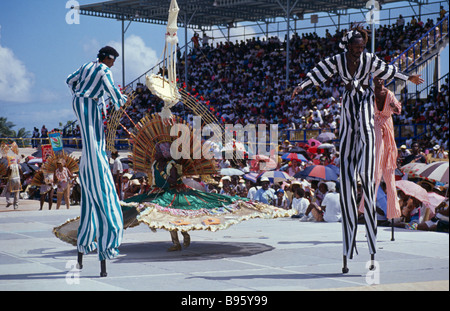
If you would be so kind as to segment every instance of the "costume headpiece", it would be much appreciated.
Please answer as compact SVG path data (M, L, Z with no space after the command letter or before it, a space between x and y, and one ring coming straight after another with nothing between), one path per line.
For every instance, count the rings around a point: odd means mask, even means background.
M348 31L343 37L340 43L339 42L339 47L345 51L347 51L347 47L349 42L352 37L358 34L360 34L360 32L356 30L350 30L352 31Z
M160 114L163 120L171 120L173 116L170 110L170 108L178 103L181 98L177 88L176 65L177 56L176 56L178 40L177 33L178 28L177 25L177 20L179 9L176 0L171 0L169 11L168 21L165 42L164 54L168 51L166 62L167 64L167 80L164 76L152 74L151 76L146 76L146 84L150 91L164 101L164 106Z

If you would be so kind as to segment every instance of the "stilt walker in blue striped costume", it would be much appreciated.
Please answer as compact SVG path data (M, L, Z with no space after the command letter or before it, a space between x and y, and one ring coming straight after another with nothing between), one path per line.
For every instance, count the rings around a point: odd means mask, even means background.
M67 78L67 83L73 93L73 108L78 120L81 131L82 142L83 146L79 174L81 189L81 214L77 240L78 258L78 266L82 269L82 256L98 248L98 255L101 262L101 276L106 276L106 259L112 259L118 255L118 248L122 241L123 229L123 217L105 149L105 136L101 111L99 101L103 95L109 95L116 109L125 104L128 99L114 85L112 74L110 69L119 55L116 50L111 47L106 46L99 51L97 60L85 64Z
M418 84L424 81L417 75L408 76L399 72L395 66L386 64L372 53L364 52L368 39L367 33L364 29L357 27L344 35L340 46L345 52L330 57L320 62L307 75L306 79L295 88L292 97L311 85L318 86L337 73L339 74L345 85L341 110L340 141L340 199L342 215L343 235L343 273L348 273L347 258L352 259L356 244L357 225L358 217L356 197L357 197L357 179L359 173L364 195L366 234L372 262L371 269L374 268L374 256L376 252L376 242L377 226L376 222L374 180L375 156L374 107L374 93L369 81L373 75L385 80L396 78Z

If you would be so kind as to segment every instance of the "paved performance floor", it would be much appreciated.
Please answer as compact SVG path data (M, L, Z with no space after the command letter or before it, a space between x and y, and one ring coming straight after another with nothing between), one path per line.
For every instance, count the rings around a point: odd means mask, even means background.
M271 220L255 219L235 225L226 230L215 232L191 231L192 242L190 247L180 252L166 252L167 248L171 245L169 233L160 229L155 233L143 224L125 231L119 257L107 263L108 278L99 278L99 264L96 253L84 256L84 269L80 272L75 269L76 248L57 239L52 233L52 229L68 219L79 215L79 205L67 210L63 204L60 210L47 210L47 203L42 211L38 211L39 205L37 201L21 200L19 210L5 209L5 198L0 198L0 291L32 291L36 290L53 291L121 291L126 290L165 291L277 291L324 290L449 290L449 237L447 233L411 231L395 229L395 241L391 241L391 228L379 227L375 272L368 272L366 266L370 258L366 244L364 226L359 226L357 245L359 253L349 264L350 273L341 274L342 256L341 223L326 223L302 222L288 218Z

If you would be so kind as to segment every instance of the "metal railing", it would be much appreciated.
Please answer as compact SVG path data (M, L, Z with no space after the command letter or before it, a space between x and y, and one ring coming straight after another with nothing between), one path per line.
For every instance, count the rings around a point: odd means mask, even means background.
M409 134L413 137L420 137L429 131L434 126L431 124L413 124L407 125L401 124L403 125L394 125L395 137L398 145L403 144L405 140L409 138ZM310 139L317 137L320 134L326 132L332 132L328 129L303 129L299 130L286 130L279 133L280 138L286 134L286 139L293 143L306 142ZM50 144L48 138L34 138L12 137L1 137L0 142L16 141L19 148L35 147L39 147L44 144ZM64 137L62 139L64 147L78 149L82 149L82 142L80 137ZM131 145L128 138L115 138L115 146L117 150L122 150L129 149ZM332 141L334 143L338 143L339 139L338 138Z
M438 45L448 40L448 34L449 14L447 13L445 17L431 29L427 32L420 38L410 45L410 47L403 52L392 61L391 64L395 64L399 69L401 71L407 72L421 65L425 61L424 56L429 53L433 49L437 48Z

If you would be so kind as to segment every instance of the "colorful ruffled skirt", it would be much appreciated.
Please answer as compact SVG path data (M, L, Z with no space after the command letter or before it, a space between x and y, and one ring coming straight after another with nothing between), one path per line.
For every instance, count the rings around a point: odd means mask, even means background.
M293 214L292 210L286 210L262 203L235 196L233 197L219 194L203 192L184 185L179 187L170 189L164 189L156 188L147 194L132 197L121 203L123 207L133 207L141 211L136 219L140 222L147 224L150 228L182 231L201 230L215 231L228 228L231 225L253 218L268 218L289 217Z
M183 231L202 230L215 231L225 229L240 222L254 218L261 218L272 219L282 217L290 217L296 211L283 209L259 202L235 196L234 197L200 191L186 186L181 186L174 189L153 188L149 193L135 196L121 202L124 221L124 229L136 226L143 222L152 229L163 229L171 231ZM59 239L76 246L77 232L79 224L79 217L67 221L52 230Z

